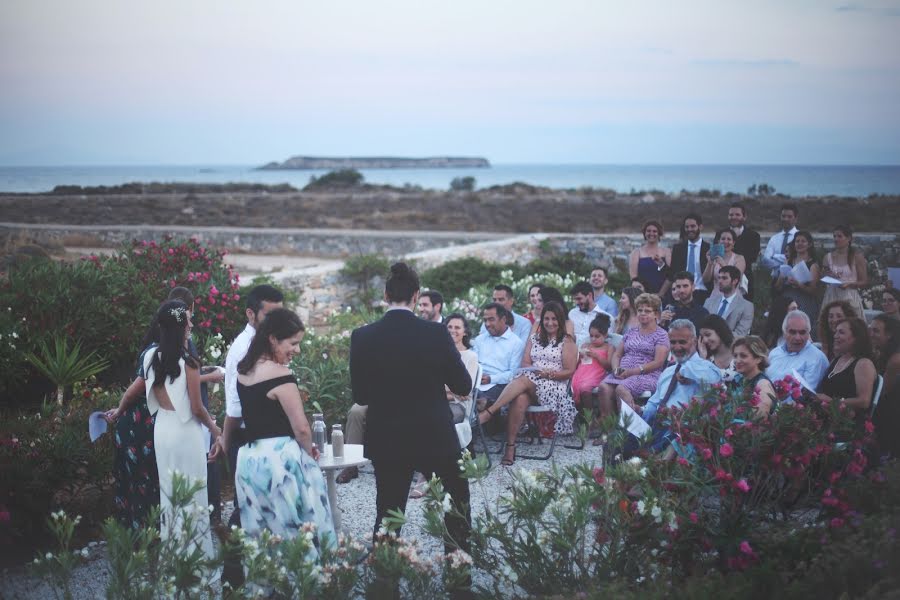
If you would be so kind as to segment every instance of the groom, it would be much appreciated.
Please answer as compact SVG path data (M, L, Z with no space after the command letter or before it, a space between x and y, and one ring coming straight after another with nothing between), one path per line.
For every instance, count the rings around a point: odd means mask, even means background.
M355 403L368 407L365 437L365 456L373 462L376 480L376 507L375 536L389 510L405 511L413 471L439 476L459 516L448 513L445 520L449 535L445 542L447 553L459 547L467 552L471 524L468 481L461 476L458 462L461 452L444 386L459 395L468 394L472 387L471 379L444 325L417 318L413 311L417 304L420 285L416 272L403 262L392 265L385 287L385 299L390 306L382 319L353 331L351 338L350 369L353 399Z

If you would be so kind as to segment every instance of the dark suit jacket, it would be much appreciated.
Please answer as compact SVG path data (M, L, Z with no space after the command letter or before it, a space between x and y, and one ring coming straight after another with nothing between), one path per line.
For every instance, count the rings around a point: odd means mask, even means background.
M410 460L444 458L459 455L460 447L444 387L445 383L455 394L466 395L472 390L472 381L446 328L439 324L422 320L407 310L390 310L377 322L354 330L351 337L350 368L353 399L357 404L368 407L366 419L365 456L374 460Z
M745 226L743 232L735 241L734 252L743 256L747 265L748 276L751 270L750 267L757 260L761 250L760 234L757 232Z
M673 246L672 251L672 263L669 267L667 274L670 280L673 278L676 273L687 270L687 257L688 245L686 241L682 241ZM708 242L701 240L699 261L701 274L706 267L708 261L707 254L711 248Z

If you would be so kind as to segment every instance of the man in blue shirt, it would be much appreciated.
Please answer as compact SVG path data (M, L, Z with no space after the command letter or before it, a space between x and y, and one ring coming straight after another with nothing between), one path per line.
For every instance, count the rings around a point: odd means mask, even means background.
M796 371L810 387L810 393L815 391L827 370L829 362L824 353L813 345L810 339L811 322L808 316L800 310L794 310L787 314L783 322L784 343L771 350L769 356L769 366L766 370L766 375L773 383Z
M484 331L473 342L473 348L478 356L482 371L481 381L478 385L479 397L487 400L490 405L497 399L504 388L512 379L516 370L520 368L525 346L524 343L507 325L508 312L504 306L498 303L490 303L483 308Z
M618 309L617 302L605 293L605 288L608 282L608 274L607 269L601 266L595 266L592 271L590 277L590 283L593 289L594 295L594 301L601 311L605 312L613 317L618 316Z

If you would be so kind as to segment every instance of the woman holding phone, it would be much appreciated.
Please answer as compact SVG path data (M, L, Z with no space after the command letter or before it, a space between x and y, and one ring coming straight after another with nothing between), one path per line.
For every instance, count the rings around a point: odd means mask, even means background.
M747 292L746 275L746 262L743 256L734 252L734 247L736 236L731 229L726 228L716 231L713 245L707 255L708 261L702 276L704 281L708 288L712 289L722 266L735 266L742 274L740 288L743 293Z

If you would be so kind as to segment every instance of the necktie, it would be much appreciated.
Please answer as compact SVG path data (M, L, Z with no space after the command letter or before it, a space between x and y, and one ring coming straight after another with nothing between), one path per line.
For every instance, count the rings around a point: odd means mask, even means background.
M781 254L784 255L786 254L786 249L788 242L788 237L789 233L788 232L784 232L781 247Z
M688 247L687 267L687 271L692 274L696 275L695 270L695 245L689 242Z
M728 300L724 298L723 299L719 309L717 313L718 316L723 316L727 308L728 304Z
M665 407L669 399L674 391L678 381L677 377L680 370L682 366L682 363L677 363L676 368L673 374L668 387L660 405L661 406Z

